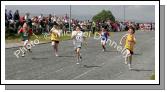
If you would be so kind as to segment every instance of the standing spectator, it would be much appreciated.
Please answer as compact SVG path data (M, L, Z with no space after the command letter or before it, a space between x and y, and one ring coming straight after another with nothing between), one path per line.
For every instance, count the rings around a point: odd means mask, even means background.
M19 15L19 11L17 10L16 10L13 17L14 17L14 21L18 21L20 17Z
M19 21L20 15L19 17L19 12L20 11L16 10L13 16L15 24L15 25L14 29L17 34L17 30L20 24Z
M9 23L8 18L7 9L5 9L5 27L9 28L7 27L9 27Z
M28 17L30 17L30 13L27 12L24 17L24 18L27 22L30 18Z
M13 19L12 12L10 9L8 15L8 20L12 20Z
M5 9L5 20L8 20L7 13L7 9Z
M19 21L21 26L23 26L23 25L25 21L24 16L20 16L20 17Z
M49 27L49 29L50 31L53 25L52 19L52 15L50 13L49 15L48 23Z

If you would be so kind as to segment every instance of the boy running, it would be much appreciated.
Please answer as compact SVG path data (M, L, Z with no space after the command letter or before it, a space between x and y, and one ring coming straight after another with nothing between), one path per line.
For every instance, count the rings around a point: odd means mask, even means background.
M121 45L122 43L123 38L125 42L123 43L125 43L126 53L127 51L125 59L125 64L128 64L130 71L132 68L131 66L132 62L132 58L134 45L136 44L135 34L134 36L135 31L133 27L129 27L128 33L122 37L121 41L120 42Z
M82 45L84 39L85 41L85 38L82 31L81 30L80 26L76 26L76 30L72 32L72 36L71 37L73 40L74 49L76 54L77 59L77 63L75 64L81 64L79 62L83 61L82 60L81 52L80 52Z
M29 42L30 40L30 36L32 35L32 31L28 25L26 24L28 23L24 23L22 28L18 31L18 34L21 34L23 45L24 48L28 49L29 52L31 52L30 48L27 48L28 43L31 43ZM26 56L25 55L25 52L23 52L22 57Z
M102 26L102 29L100 33L101 39L101 43L103 50L104 53L106 50L106 43L108 39L109 35L109 32L108 32L106 27L104 26Z
M58 24L55 22L54 23L53 27L50 31L52 44L51 42L52 47L53 45L54 53L56 57L59 56L58 53L58 47L60 39L61 33L61 31Z

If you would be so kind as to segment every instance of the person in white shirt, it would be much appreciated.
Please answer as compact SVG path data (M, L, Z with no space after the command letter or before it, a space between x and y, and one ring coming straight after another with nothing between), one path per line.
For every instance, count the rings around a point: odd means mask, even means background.
M81 52L80 52L82 45L83 41L85 40L85 36L84 36L82 31L81 30L80 26L78 24L76 27L76 30L72 32L72 36L71 37L73 40L74 49L76 54L77 59L77 63L75 64L80 64L80 63L82 60Z

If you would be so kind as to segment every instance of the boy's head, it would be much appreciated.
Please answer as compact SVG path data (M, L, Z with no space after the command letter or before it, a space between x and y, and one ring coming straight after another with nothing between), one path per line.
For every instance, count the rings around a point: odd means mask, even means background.
M59 26L59 24L55 22L54 21L53 26L56 28L60 27Z
M25 22L23 25L23 29L26 30L30 29L29 28L29 25Z
M135 33L135 29L131 26L130 25L128 32L128 33L133 34Z
M107 30L107 26L102 26L102 31L106 31Z
M76 31L80 31L81 29L81 28L78 24L76 27Z

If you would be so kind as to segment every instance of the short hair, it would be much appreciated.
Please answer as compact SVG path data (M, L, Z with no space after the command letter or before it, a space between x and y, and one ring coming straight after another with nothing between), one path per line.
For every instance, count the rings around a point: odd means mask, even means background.
M83 29L79 26L81 25L76 25L75 29L76 28L79 27L79 29Z
M135 32L135 28L131 26L128 26L130 27L128 28L133 30L133 35Z
M102 28L107 29L107 25L106 24L102 24L101 27Z
M52 24L58 26L58 24L59 23L55 22Z

